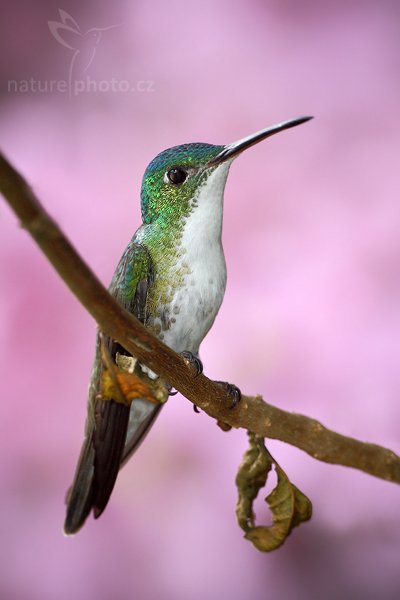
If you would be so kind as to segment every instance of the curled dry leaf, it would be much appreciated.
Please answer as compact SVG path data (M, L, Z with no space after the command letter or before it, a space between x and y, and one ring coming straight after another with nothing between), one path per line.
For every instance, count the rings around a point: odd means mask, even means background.
M236 479L236 483L239 494L236 512L239 525L245 532L245 538L251 541L258 550L268 552L276 549L283 544L293 528L310 519L312 514L312 506L310 501L297 487L292 484L286 474L265 447L263 438L249 432L249 448L245 454ZM271 526L255 526L255 515L253 509L253 503L260 489L265 486L268 475L273 465L277 474L277 485L265 499L271 511L273 522Z

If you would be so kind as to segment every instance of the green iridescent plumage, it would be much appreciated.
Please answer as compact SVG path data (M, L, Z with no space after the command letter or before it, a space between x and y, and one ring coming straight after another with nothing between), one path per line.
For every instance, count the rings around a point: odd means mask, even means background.
M195 143L176 146L162 152L153 159L146 169L142 182L141 199L141 207L144 230L145 242L153 261L157 266L157 285L149 289L148 304L149 313L154 317L159 316L159 307L170 303L177 288L183 285L184 280L190 273L190 265L184 262L185 248L181 246L183 228L186 220L196 207L196 197L199 190L205 183L214 169L205 167L209 161L218 155L224 147L202 143ZM166 179L166 172L177 165L185 169L188 175L186 181L180 185L173 186ZM156 333L160 334L160 327L156 327ZM171 230L175 233L171 237ZM175 268L179 261L179 268Z
M143 245L138 244L131 240L126 249L118 265L109 288L111 294L126 308L135 314L142 321L144 321L143 309L139 306L140 298L138 298L138 293L140 296L141 287L146 286L142 293L147 293L147 289L152 280L152 270L151 259L149 253ZM135 306L135 299L137 300Z
M195 143L176 146L162 152L153 159L146 169L142 182L141 201L142 220L144 224L159 222L161 228L164 228L190 212L190 203L195 195L198 188L209 176L211 170L204 168L207 163L221 152L223 146L219 146L202 143ZM177 164L186 169L188 176L187 180L181 185L173 186L165 180L165 173Z

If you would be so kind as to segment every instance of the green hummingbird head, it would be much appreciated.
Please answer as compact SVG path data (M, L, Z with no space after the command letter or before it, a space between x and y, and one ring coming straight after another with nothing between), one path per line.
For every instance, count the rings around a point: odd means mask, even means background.
M196 195L198 188L205 183L208 177L217 166L209 163L220 154L224 147L203 143L192 143L172 147L160 153L151 161L146 170L143 177L141 195L141 207L143 223L148 224L156 221L167 222L172 219L187 215L191 209L191 201Z
M283 122L267 128L233 143L224 146L201 143L185 144L173 147L162 152L153 159L147 168L143 177L141 195L141 206L143 223L148 224L157 222L164 226L190 214L196 203L197 192L207 181L210 175L224 163L224 168L220 171L225 181L230 162L244 150L276 133L308 121L313 117L300 117L293 120ZM220 190L221 195L223 191L223 185Z

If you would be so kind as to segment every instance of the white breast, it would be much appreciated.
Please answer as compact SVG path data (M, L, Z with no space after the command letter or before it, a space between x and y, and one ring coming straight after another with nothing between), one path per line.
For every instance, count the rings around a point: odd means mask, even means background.
M186 250L177 268L187 265L188 270L183 287L177 290L170 305L164 309L168 311L169 327L161 336L166 344L178 352L187 351L197 354L201 342L211 327L222 302L226 284L226 266L221 241L223 202L223 194L230 163L226 162L220 165L208 178L204 185L200 187L197 195L194 200L196 206L185 223L182 239L182 247Z

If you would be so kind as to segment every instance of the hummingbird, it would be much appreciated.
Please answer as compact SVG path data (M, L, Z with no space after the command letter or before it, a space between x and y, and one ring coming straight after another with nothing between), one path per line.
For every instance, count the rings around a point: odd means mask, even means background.
M221 241L224 189L232 161L245 150L274 134L306 122L313 117L306 116L280 123L227 145L214 145L206 143L191 143L175 146L160 153L150 162L143 176L140 199L141 203L142 224L132 238L123 254L114 274L109 289L112 296L126 309L132 313L161 340L175 351L190 359L201 372L202 366L199 356L200 344L212 326L223 300L226 284L226 265ZM161 409L162 404L155 404L146 399L135 399L130 406L101 396L101 378L104 367L101 354L101 342L106 344L111 359L116 361L117 355L130 355L117 341L98 333L94 363L89 387L87 415L84 440L73 483L67 496L67 508L64 530L67 535L76 533L83 525L91 511L96 519L102 514L109 500L120 468L132 455L150 429ZM225 384L236 400L240 400L240 391L235 386Z

